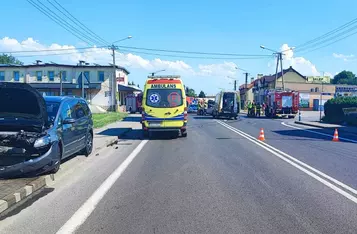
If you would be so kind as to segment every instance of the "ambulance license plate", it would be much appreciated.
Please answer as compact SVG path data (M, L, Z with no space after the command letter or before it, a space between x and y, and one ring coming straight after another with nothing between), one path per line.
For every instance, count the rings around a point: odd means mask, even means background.
M149 126L152 127L160 127L161 126L161 122L149 122Z

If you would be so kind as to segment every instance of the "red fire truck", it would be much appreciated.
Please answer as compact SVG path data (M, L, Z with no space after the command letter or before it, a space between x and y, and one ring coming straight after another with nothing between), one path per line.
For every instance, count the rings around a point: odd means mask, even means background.
M268 92L267 93L265 98L266 100L265 116L270 118L283 117L294 118L298 112L299 108L299 92L295 91L272 90Z

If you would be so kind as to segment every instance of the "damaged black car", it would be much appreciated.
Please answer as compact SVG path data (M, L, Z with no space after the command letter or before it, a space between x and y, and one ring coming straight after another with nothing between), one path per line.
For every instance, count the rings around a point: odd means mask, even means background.
M35 176L48 173L55 173L60 169L61 160L74 154L80 152L88 156L92 151L93 145L93 124L91 112L85 100L81 98L69 97L43 97L38 91L27 84L23 83L16 83L0 82L0 178L18 177L27 176Z

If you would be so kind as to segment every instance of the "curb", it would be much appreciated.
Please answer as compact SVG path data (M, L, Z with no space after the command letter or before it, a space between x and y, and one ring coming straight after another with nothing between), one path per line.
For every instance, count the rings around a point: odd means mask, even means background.
M119 140L121 136L125 135L126 134L131 131L132 131L132 128L128 128L117 136L116 135L114 139L114 136L113 139L107 140L105 146L108 147L112 146L118 143ZM105 147L103 146L104 147L100 147L96 148L97 151Z
M28 183L21 188L17 190L12 194L10 194L0 199L0 216L14 208L18 205L22 203L27 199L28 199L34 194L39 192L43 189L45 188L48 183L47 181L50 180L54 180L54 179L53 175L46 175L38 178ZM113 137L113 139L110 139L106 141L104 145L98 147L93 150L93 154L97 152L105 147L109 147L118 143L120 137L126 134L131 131L132 131L132 128L128 128L117 136Z
M46 186L46 176L41 176L43 177L38 178L31 182L27 184L23 187L19 189L12 194L10 194L1 199L0 200L0 215L12 208L16 205L25 200L33 194L39 191Z

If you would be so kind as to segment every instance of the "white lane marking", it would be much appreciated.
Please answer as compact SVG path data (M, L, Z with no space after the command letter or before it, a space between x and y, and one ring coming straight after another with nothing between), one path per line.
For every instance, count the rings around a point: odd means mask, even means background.
M74 233L86 220L94 210L98 204L109 190L120 177L133 160L140 152L148 141L149 140L143 140L133 151L116 169L100 186L88 199L74 214L61 228L56 234L63 234Z
M325 136L333 138L333 135L328 134L324 133L317 132L312 130L307 129L298 127L297 126L293 126L284 122L281 123L281 124L287 127L296 129L301 130L308 132L309 132ZM341 137L338 138L341 140L346 141L354 143L357 143L357 141L355 140L350 139Z
M357 204L357 198L348 193L335 185L326 180L311 172L313 171L321 176L326 178L338 185L355 194L357 194L357 190L354 189L331 177L312 167L302 162L283 152L263 142L259 141L253 137L231 126L220 121L216 121L221 125L234 132L245 138L255 144L263 148L274 155L309 175L330 188ZM308 169L312 170L311 171L307 170Z
M354 189L331 177L324 173L299 160L293 157L266 143L261 141L258 141L258 143L262 144L271 149L275 151L301 165L325 178L329 180L351 192L357 195L357 190ZM229 126L231 128L235 129L235 131L238 131L242 133L240 134L244 134L252 139L257 141L257 139L244 132L233 127L229 125L224 123L224 124Z

